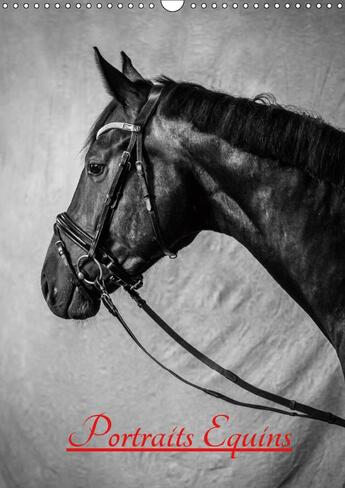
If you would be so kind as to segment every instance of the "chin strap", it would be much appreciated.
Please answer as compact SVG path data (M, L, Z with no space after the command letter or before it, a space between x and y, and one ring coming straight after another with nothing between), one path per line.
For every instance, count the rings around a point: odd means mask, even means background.
M285 398L257 387L245 381L230 370L224 368L197 349L188 342L166 323L141 297L137 291L129 288L124 288L140 308L165 332L176 342L188 352L201 362L241 388L253 394L294 411L289 411L262 405L242 402L229 397L217 391L206 388L196 384L186 379L164 365L149 352L140 342L126 322L113 302L103 283L97 280L97 282L101 295L101 299L104 305L107 309L120 323L128 334L141 350L157 364L166 371L184 383L214 397L235 405L253 409L269 411L285 415L313 419L337 425L341 427L345 428L345 419L328 412L291 400Z

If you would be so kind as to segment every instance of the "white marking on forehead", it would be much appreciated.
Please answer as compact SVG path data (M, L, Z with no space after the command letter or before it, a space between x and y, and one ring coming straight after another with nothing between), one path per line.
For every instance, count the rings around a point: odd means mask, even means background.
M132 132L140 132L141 128L139 125L136 125L123 122L112 122L105 125L99 129L96 135L96 140L104 133L110 130L114 129L118 129L127 131Z

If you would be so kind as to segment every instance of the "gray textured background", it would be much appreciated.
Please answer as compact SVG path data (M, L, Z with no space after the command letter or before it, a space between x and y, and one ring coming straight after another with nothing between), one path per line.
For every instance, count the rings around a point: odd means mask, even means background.
M171 378L141 353L103 309L96 319L78 323L61 321L50 313L40 293L40 272L56 213L67 208L82 168L80 150L88 129L108 100L95 67L91 47L97 44L109 60L120 64L119 51L124 48L144 75L164 74L247 96L270 90L281 103L298 105L319 113L327 120L339 126L345 126L345 10L262 10L256 11L186 10L170 15L159 8L130 11L30 10L0 12L1 98L0 162L1 166L1 207L0 442L0 487L44 488L49 487L210 487L212 482L218 487L344 487L345 472L345 434L341 428L231 407L193 390ZM225 366L233 369L251 382L344 416L345 385L335 353L312 322L243 247L227 237L203 232L177 261L163 260L147 273L143 296L191 342ZM148 431L168 431L173 425L185 425L188 430L199 434L209 426L212 414L228 412L234 431L250 432L261 431L265 426L293 434L294 453L242 454L233 461L221 453L183 454L179 453L65 454L68 432L80 429L81 421L89 414L105 411L113 418L113 430L130 431L140 425ZM190 378L251 402L253 398L212 374L170 342L119 292L116 298L121 310L153 353Z

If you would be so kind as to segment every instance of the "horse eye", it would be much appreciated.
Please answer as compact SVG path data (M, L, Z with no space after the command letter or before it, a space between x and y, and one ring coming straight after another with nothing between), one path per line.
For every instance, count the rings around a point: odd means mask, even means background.
M96 176L102 174L104 170L104 165L99 163L89 163L88 168L88 174L90 175L94 175Z

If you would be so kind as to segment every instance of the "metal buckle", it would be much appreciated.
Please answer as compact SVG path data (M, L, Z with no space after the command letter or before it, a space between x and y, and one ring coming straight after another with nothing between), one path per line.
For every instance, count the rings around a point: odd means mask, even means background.
M120 161L119 166L125 166L127 164L130 157L130 153L127 151L123 151L123 153L122 153Z
M64 244L62 240L60 239L55 242L55 243L58 253L62 260L65 266L69 267L69 263L66 254L66 249Z
M55 246L57 247L58 253L61 257L64 256L65 256L65 247L63 242L60 239L55 242Z
M142 162L138 160L135 164L138 175L141 176L143 175L143 167Z
M143 278L141 277L139 278L138 278L137 282L130 287L130 290L136 290L142 287L143 285Z
M132 132L139 132L141 128L140 126L128 123L123 123L123 130L126 130Z
M85 281L88 284L92 285L96 285L96 283L101 282L103 277L102 267L98 260L95 258L85 254L79 257L76 266L77 272L77 276L81 281ZM94 261L97 266L98 266L99 274L96 278L92 281L86 278L84 273L82 272L80 268L83 261L87 262L88 261Z

